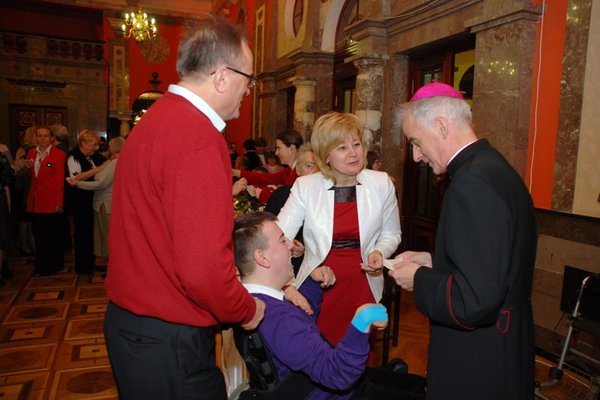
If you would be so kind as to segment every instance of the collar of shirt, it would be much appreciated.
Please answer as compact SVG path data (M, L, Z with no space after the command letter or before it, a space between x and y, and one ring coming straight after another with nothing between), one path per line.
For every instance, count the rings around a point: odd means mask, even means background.
M248 284L244 283L243 285L249 293L254 294L263 294L277 299L283 301L284 299L284 295L283 291L278 291L272 288L263 285L255 284Z
M197 95L188 89L181 86L174 84L168 86L168 91L172 93L183 97L186 99L207 116L215 127L215 128L221 132L223 131L226 125L225 121L201 98Z
M462 147L457 151L454 154L449 160L446 165L447 167L450 163L460 152L473 143L477 141L478 140L475 140L468 143Z
M45 151L41 151L39 144L37 147L36 145L36 156L39 156L40 159L42 159L46 157L49 153L52 146L48 146Z

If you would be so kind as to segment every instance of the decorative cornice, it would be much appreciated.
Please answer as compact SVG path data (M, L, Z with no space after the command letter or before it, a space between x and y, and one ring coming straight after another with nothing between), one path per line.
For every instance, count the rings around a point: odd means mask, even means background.
M485 0L447 0L445 1L431 2L428 4L419 6L405 11L400 14L380 19L383 23L385 27L386 36L392 36L402 32L410 30L433 21L456 13L464 9L478 6L482 4Z
M11 83L20 86L36 87L49 88L65 88L68 82L58 82L38 80L25 79L21 79L5 78Z
M494 27L508 24L520 20L534 21L534 22L539 20L541 13L539 10L533 10L529 9L527 10L519 10L503 16L489 20L485 20L480 17L474 18L465 22L465 26L469 28L474 33L490 29Z
M293 53L288 57L294 66L303 65L333 65L334 59L334 53L330 52L318 51L312 51L308 52L304 51L299 51L294 53Z
M348 26L345 30L348 37L355 41L359 41L367 37L375 37L388 38L386 23L384 19L363 19L352 25Z

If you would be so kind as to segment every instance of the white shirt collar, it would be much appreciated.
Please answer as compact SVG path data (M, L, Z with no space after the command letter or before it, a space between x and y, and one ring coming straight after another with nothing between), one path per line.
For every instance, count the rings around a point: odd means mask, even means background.
M48 155L52 146L53 145L49 145L43 152L41 149L39 145L37 146L36 147L36 153L40 155L40 157L44 157Z
M451 162L460 152L473 143L477 141L477 139L468 143L462 147L457 151L454 154L449 160L446 165L447 167Z
M282 301L284 300L284 294L282 290L278 291L272 288L263 285L255 284L251 284L243 283L243 285L249 293L256 294L264 294Z
M186 99L207 116L215 127L215 128L221 132L223 131L226 125L225 121L200 97L188 89L181 86L174 84L168 86L168 91L172 93L183 97Z

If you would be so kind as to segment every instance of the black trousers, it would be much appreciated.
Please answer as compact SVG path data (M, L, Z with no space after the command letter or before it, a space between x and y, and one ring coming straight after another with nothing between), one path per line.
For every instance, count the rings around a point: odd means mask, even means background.
M74 223L74 241L75 271L81 273L91 272L95 265L95 257L93 251L93 240L94 212L91 204L89 208L80 207L73 211L72 215Z
M64 256L64 252L62 240L61 225L62 214L56 213L32 213L31 217L32 231L34 238L36 256L35 267L35 273L44 274L51 274L63 268Z
M110 302L107 309L104 328L107 347L119 394L121 400L168 400L226 400L227 396L223 374L215 363L215 337L213 328L201 328L171 323L154 318L138 316Z

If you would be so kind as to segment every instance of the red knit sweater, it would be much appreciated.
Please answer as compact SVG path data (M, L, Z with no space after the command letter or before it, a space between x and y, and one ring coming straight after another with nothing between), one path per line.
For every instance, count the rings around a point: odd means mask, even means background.
M202 327L215 325L219 322L249 322L255 312L255 302L236 278L232 247L233 214L231 192L231 165L225 141L206 116L184 98L168 92L152 106L130 134L120 155L114 181L109 242L110 257L106 286L109 299L119 306L139 315L155 317L170 322Z

